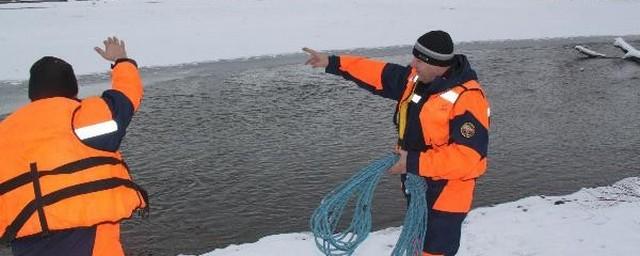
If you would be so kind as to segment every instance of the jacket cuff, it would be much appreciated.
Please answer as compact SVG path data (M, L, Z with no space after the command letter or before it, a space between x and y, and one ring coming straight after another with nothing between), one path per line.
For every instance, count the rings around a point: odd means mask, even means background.
M333 55L332 55L328 57L329 61L329 63L325 70L326 73L334 74L338 75L339 74L339 70L340 62L339 56Z
M120 59L116 59L116 61L112 64L111 65L111 69L115 68L118 64L124 62L128 62L132 64L137 68L138 68L137 62L135 60L127 58L118 58Z

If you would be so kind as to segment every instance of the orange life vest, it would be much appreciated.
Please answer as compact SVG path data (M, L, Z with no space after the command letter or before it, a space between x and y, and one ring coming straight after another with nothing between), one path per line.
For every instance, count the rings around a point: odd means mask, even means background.
M147 193L131 180L128 169L119 152L109 152L92 148L84 144L74 132L73 123L74 114L79 108L80 102L70 99L58 97L35 101L18 110L0 123L0 229L1 239L6 242L22 237L77 227L88 227L103 223L115 223L130 217L137 210L148 211Z

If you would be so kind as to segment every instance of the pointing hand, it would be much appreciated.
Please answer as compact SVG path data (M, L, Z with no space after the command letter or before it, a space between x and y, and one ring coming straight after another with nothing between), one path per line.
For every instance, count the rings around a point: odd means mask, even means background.
M309 48L305 47L301 49L303 50L303 51L309 54L309 58L305 63L305 65L310 65L314 68L322 67L324 68L328 66L329 62L328 55L321 53Z

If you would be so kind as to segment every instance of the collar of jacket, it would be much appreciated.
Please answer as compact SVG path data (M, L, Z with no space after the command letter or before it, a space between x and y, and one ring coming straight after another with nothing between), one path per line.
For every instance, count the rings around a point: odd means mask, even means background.
M459 54L455 54L452 66L442 75L444 76L437 77L431 82L426 84L422 83L425 89L425 94L429 95L438 93L446 91L458 85L462 84L471 80L477 80L477 76L475 71L471 67L465 55Z

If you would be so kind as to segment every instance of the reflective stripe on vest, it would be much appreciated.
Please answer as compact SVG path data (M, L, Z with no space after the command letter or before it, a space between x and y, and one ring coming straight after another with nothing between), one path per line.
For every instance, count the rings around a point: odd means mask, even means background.
M457 100L459 96L459 94L452 89L450 90L449 90L444 93L440 94L441 95L439 96L448 101L452 104L454 104Z
M83 140L103 135L115 132L118 130L118 124L113 120L108 120L110 121L103 122L96 124L80 128L74 130L79 139Z

